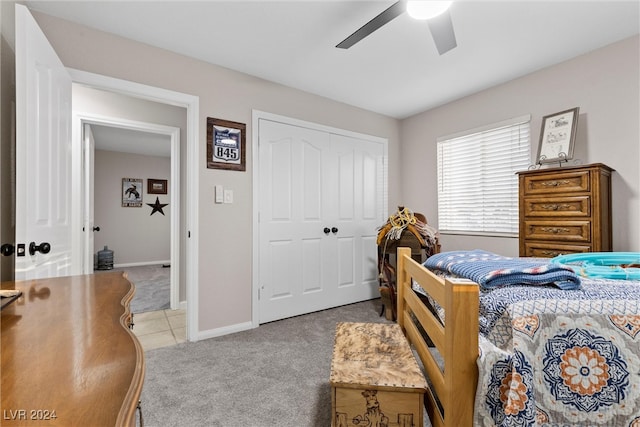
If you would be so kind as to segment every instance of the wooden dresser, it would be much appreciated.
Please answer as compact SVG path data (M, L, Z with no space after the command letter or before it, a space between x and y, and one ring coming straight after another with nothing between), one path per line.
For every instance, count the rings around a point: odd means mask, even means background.
M134 293L133 285L120 272L98 273L100 274L15 282L2 282L2 289L19 289L23 295L1 311L1 426L136 426L136 414L144 378L144 355L139 342L130 329L131 317L129 305Z
M519 256L552 257L569 253L612 251L611 176L613 169L600 163L587 165L524 171L519 173Z

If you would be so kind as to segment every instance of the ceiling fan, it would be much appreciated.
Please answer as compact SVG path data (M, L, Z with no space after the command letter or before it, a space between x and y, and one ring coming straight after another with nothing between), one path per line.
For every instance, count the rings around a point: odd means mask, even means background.
M405 12L417 19L427 19L429 28L439 54L441 55L456 47L457 44L450 14L448 9L452 1L409 1L401 0L393 4L388 8L372 19L341 42L335 46L346 50ZM423 7L430 8L430 7L439 8L440 13L435 16L431 15L427 11L422 14L419 12ZM414 13L418 15L414 17Z

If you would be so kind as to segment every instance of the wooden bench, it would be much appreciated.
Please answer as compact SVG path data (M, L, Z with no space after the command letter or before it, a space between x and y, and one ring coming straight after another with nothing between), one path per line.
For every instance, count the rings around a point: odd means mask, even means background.
M373 426L381 425L391 427L419 427L423 426L424 408L424 395L427 389L427 384L400 326L396 324L341 322L336 328L330 379L332 404L332 427Z

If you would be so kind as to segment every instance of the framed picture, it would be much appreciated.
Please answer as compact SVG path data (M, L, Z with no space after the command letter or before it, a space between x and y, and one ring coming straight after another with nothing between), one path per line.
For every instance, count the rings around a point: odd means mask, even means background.
M574 144L576 134L579 112L579 106L568 110L549 115L543 117L537 159L537 163L550 163L566 161L573 158Z
M147 178L147 194L167 194L167 180L159 179L153 179Z
M122 178L122 207L142 207L142 201L143 188L142 179L132 178Z
M246 157L246 124L228 121L212 118L207 118L207 168L223 169L239 171L246 171L245 161Z

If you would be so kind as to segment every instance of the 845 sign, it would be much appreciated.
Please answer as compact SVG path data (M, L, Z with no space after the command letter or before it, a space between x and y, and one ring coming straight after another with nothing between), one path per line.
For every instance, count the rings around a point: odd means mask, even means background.
M245 151L246 143L245 139L246 125L242 123L234 122L212 118L207 118L207 167L212 168L245 171Z
M239 160L239 149L234 147L215 146L214 151L214 157L219 160L224 161L235 161Z

